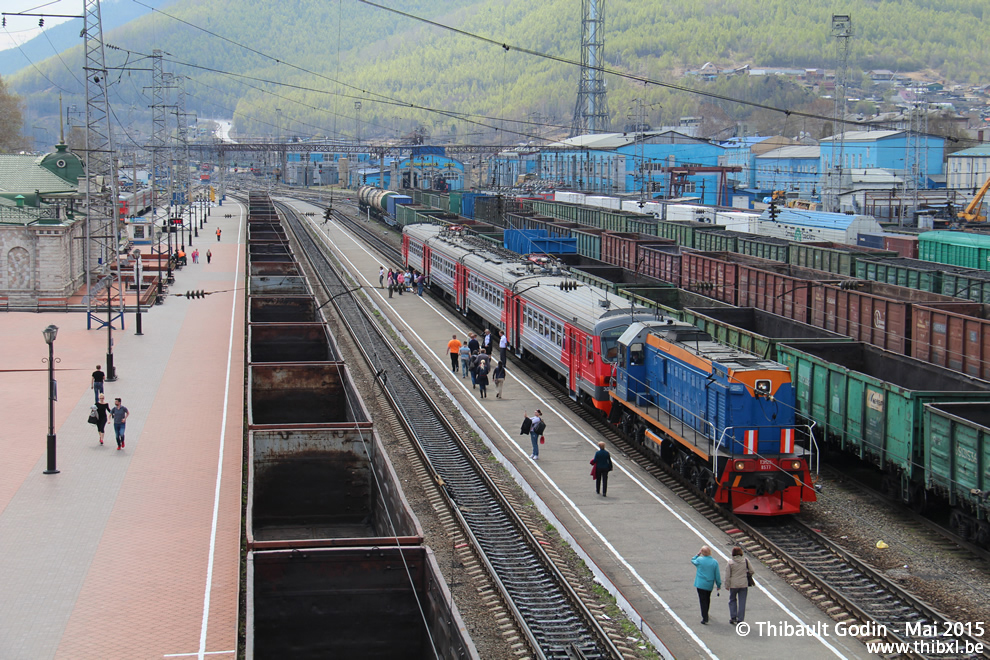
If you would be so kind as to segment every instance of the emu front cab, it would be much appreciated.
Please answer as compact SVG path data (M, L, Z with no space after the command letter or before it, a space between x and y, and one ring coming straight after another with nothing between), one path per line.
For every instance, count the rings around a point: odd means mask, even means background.
M809 467L816 450L812 427L795 424L795 393L786 366L715 342L707 333L688 323L666 320L633 323L618 340L619 354L611 396L614 401L609 419L641 446L675 468L685 479L737 514L768 516L797 514L803 503L817 500Z

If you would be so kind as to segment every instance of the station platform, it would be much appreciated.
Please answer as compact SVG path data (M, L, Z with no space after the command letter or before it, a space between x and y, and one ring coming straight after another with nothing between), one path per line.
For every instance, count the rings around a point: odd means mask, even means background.
M503 398L480 398L469 380L451 372L447 344L453 333L463 340L470 329L462 316L450 313L427 294L389 297L378 285L379 265L391 266L338 226L317 224L329 245L387 320L450 395L457 406L545 516L578 553L631 619L652 641L665 659L798 657L808 660L831 658L848 659L874 657L857 638L836 636L833 622L804 597L752 557L758 587L750 588L745 620L751 625L749 635L740 634L728 621L728 589L712 597L710 624L702 625L691 559L704 544L710 545L723 570L734 540L673 494L632 461L610 446L615 469L610 478L607 498L596 495L589 465L600 438L589 425L543 396L537 386L512 366L514 358L510 356ZM541 408L548 428L538 462L531 460L530 436L519 434L524 412ZM783 629L782 622L811 626L802 630L828 631L829 635L789 636L771 634L768 623ZM318 209L304 202L292 203L298 210L322 216Z
M0 639L0 658L6 660L91 659L234 658L237 636L243 400L244 255L245 208L231 201L213 209L204 235L197 242L202 254L212 249L212 263L191 264L176 273L172 294L194 289L219 292L201 299L169 297L164 304L143 310L143 335L136 337L133 311L126 314L126 329L112 332L116 381L105 383L106 401L119 397L129 410L124 449L117 450L111 421L101 447L96 427L86 422L95 395L89 385L96 364L106 369L108 330L87 330L85 312L8 313L0 315L4 359L0 371L0 392L9 421L0 439ZM51 323L60 328L54 344L56 391L57 474L45 474L48 424L47 349L41 331ZM219 225L224 232L219 243L213 233Z

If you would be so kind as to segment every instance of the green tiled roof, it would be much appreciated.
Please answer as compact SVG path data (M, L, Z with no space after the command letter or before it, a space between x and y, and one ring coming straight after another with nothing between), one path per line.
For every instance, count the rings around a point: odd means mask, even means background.
M37 190L42 193L73 192L77 190L77 184L66 180L40 164L51 154L42 156L30 155L0 154L0 192L15 194L24 194L33 193Z

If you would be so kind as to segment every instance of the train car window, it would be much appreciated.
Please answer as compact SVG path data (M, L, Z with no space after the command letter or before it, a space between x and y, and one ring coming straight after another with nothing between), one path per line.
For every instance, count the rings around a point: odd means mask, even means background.
M593 341L591 337L588 337L587 342L587 359L589 363L593 363L594 359Z

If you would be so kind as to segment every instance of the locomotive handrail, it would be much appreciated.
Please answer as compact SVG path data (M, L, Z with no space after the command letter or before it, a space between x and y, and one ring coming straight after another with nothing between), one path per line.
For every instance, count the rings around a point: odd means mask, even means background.
M793 429L806 429L807 434L810 439L813 449L806 449L805 454L810 454L814 463L814 472L819 474L819 454L816 440L813 430L817 423L813 421L810 425L795 425ZM740 427L731 426L724 429L713 452L717 454L719 447L723 446L723 441L728 432L741 427L745 430L758 430L762 428L780 428L780 425L770 426L748 426ZM761 458L764 457L758 451L751 454L744 454L744 456L753 456ZM734 458L735 454L730 451L730 456ZM794 446L801 446L796 444Z
M646 387L647 391L656 397L664 400L682 410L686 412L700 422L708 431L700 430L693 426L688 427L695 433L702 434L711 443L715 441L717 430L713 422L702 418L693 411L665 396L652 388L643 381L630 376L627 371L627 379L633 382L640 383ZM670 419L676 419L682 427L686 424L685 420L676 417L670 412L662 409L657 404L657 415L656 419L660 421L659 415L661 411ZM642 393L636 393L636 404L639 405L639 399Z

